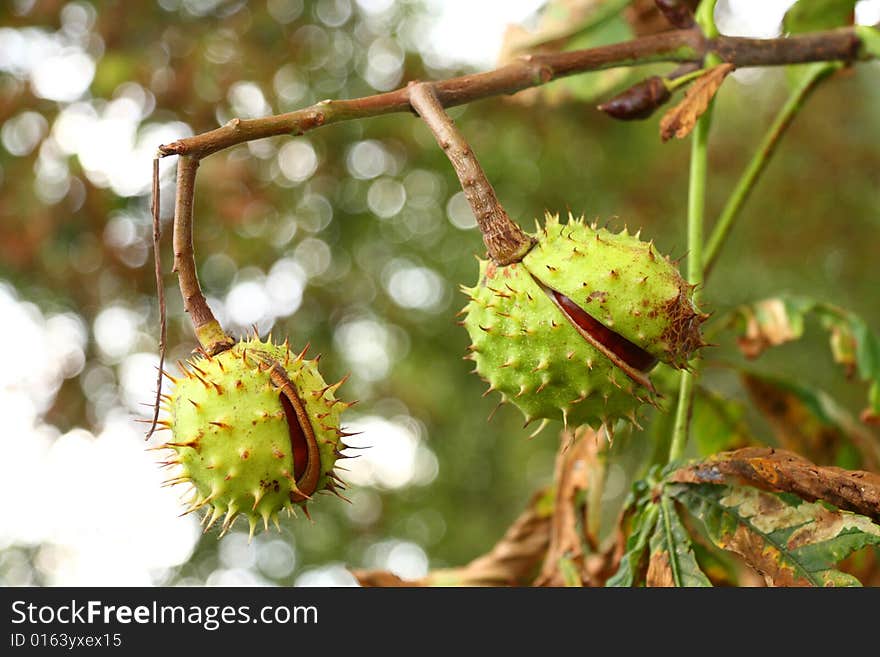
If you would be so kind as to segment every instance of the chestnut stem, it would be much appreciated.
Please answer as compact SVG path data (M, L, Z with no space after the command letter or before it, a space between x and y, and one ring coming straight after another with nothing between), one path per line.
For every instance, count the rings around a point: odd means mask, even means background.
M410 103L429 128L452 164L476 219L491 258L501 266L520 261L535 243L509 216L500 203L492 186L469 145L443 107L430 83L410 83L408 88Z
M184 309L190 316L196 335L204 350L210 355L222 352L234 344L233 339L226 335L210 309L200 287L195 263L192 232L195 179L200 160L189 156L180 156L178 163L178 171L173 234L174 262L173 271L177 272L179 284L184 303Z

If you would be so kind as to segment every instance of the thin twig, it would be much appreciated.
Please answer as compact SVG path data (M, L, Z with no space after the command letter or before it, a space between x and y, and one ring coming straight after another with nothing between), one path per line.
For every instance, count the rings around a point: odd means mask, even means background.
M152 422L145 439L149 439L156 429L159 414L162 388L164 363L166 352L166 307L162 272L160 246L161 242L159 164L158 156L153 159L152 180L152 191L151 210L153 225L153 242L155 273L160 317L159 364L158 368L156 397Z
M197 337L203 348L209 355L213 355L231 347L235 343L223 331L208 305L199 283L194 256L193 239L193 221L194 187L199 160L189 156L181 156L178 162L177 190L175 208L173 239L174 255L174 266L173 271L177 273L185 311L189 314Z
M509 216L499 201L492 186L469 145L439 101L430 83L410 83L409 88L410 101L414 110L419 114L431 131L453 166L481 231L490 255L497 264L504 265L521 260L531 248L534 242Z
M524 89L545 84L555 79L588 71L634 66L657 62L701 62L708 53L715 52L721 59L741 68L755 66L770 66L817 61L851 61L871 58L865 51L854 27L774 39L754 39L721 35L707 40L698 29L675 30L642 37L629 41L595 48L557 53L526 55L512 63L492 71L456 77L433 83L436 95L444 107L460 105L496 95L511 94ZM300 135L315 128L343 121L411 111L408 88L404 87L394 91L350 100L326 100L298 111L256 119L233 119L220 128L160 146L160 155L185 155L202 158L223 149L252 140L281 135Z

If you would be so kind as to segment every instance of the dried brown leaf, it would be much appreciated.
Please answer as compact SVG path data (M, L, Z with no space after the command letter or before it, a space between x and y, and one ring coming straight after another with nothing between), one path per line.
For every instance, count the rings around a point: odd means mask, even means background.
M864 471L851 471L836 467L821 467L792 452L772 448L758 447L750 447L728 452L724 452L702 462L683 467L671 475L669 481L684 483L711 483L715 484L744 483L769 491L792 493L808 501L823 500L841 509L859 513L875 520L880 520L880 474Z
M690 134L699 118L706 110L717 91L726 77L735 67L729 63L723 63L713 67L693 82L686 92L684 98L664 115L660 122L660 130L661 138L664 142L673 137L683 138Z
M541 573L536 582L537 586L563 586L563 576L559 569L560 558L566 557L582 570L583 562L583 539L578 529L578 510L575 505L578 492L588 489L590 466L596 459L600 446L607 439L598 432L586 426L574 432L566 431L562 433L560 447L557 454L555 474L556 492L551 529L550 543Z
M675 587L673 572L669 560L669 553L664 551L659 551L651 554L646 579L646 587Z
M799 338L802 331L802 323L792 324L792 314L783 299L771 298L754 304L755 312L748 314L744 334L737 339L738 346L743 354L748 358L754 359L761 355L767 348L780 345Z
M400 586L417 587L440 586L511 586L529 584L549 545L551 514L544 508L549 491L543 489L533 496L526 510L518 517L491 551L462 567L431 571L426 577L416 580L403 580L390 572L378 570L361 570L351 571L361 586Z

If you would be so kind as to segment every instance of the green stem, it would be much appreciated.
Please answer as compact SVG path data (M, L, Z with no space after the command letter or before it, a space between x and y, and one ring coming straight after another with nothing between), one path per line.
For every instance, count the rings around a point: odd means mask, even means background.
M738 215L773 153L779 141L804 103L806 99L819 82L840 66L836 63L814 65L805 72L797 87L793 90L764 136L759 146L730 196L717 221L705 249L703 269L703 276L707 277L716 263L720 251L731 231Z
M691 72L676 78L662 78L666 87L670 92L674 91L700 77L705 74L708 69L706 68L700 68Z
M705 113L698 120L692 134L688 198L687 236L688 244L688 282L696 286L693 301L698 305L703 279L703 235L708 154L708 139L714 102L711 101ZM678 401L668 460L670 462L681 459L687 446L694 388L694 378L698 362L692 362L689 369L681 372ZM714 22L714 8L717 0L703 0L697 10L695 16L697 23L709 39L717 36L718 32ZM719 63L718 56L711 52L706 58L703 66L712 66Z
M705 35L707 39L713 39L719 36L720 34L714 20L714 16L715 8L717 4L717 0L702 0L699 5L695 13L695 20ZM710 62L716 64L719 62Z
M694 376L691 371L685 370L681 374L679 389L679 396L668 462L679 460L683 456L687 443L693 397L694 381Z
M589 486L587 496L586 535L591 548L598 551L602 516L602 498L605 491L605 485L609 455L608 450L608 431L603 427L598 437L599 445L595 458L588 475Z
M689 283L697 286L694 293L694 302L698 303L703 278L702 259L703 232L708 152L708 137L711 121L712 103L698 121L692 134L692 142L689 183L687 237L688 241L688 267L687 276ZM681 374L677 409L668 460L673 461L682 458L687 444L694 385L694 374L697 364L691 363L692 370L684 370Z

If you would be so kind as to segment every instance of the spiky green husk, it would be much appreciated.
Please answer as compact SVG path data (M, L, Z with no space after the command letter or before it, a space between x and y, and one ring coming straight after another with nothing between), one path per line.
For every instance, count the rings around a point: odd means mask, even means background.
M693 287L685 281L668 257L659 255L651 243L629 234L626 228L617 234L570 217L568 223L560 223L558 216L547 214L544 228L538 232L538 243L523 260L523 264L533 276L547 286L565 295L597 320L662 361L677 367L684 367L693 351L702 345L699 327L706 317L697 310L692 301Z
M190 482L195 489L188 511L206 508L206 529L223 517L222 536L240 513L249 519L251 535L260 519L266 528L271 519L277 526L277 513L283 509L293 512L296 505L303 506L315 491L336 491L338 479L332 469L345 445L341 442L340 413L348 405L336 399L334 394L339 384L328 386L318 370L317 359L305 359L305 350L299 354L291 353L287 344L281 345L251 339L239 342L230 349L212 357L197 356L181 365L182 377L175 379L174 391L167 398L168 420L173 438L164 445L176 452L176 457L166 463L179 465L180 473L172 482ZM274 362L280 365L293 385L310 421L320 455L320 471L314 491L300 491L293 475L296 471L288 420L281 402L279 387L272 380L266 364Z
M616 234L571 218L566 225L548 213L544 226L535 233L536 244L520 263L503 266L481 260L479 284L462 290L470 297L463 323L472 339L469 358L476 362L476 372L489 383L489 389L501 392L502 402L511 401L522 410L528 423L535 419L559 419L575 425L610 426L620 418L635 422L637 408L644 402L655 403L651 390L633 380L590 343L573 327L540 285L562 293L598 321L662 361L683 368L693 351L702 344L698 326L704 318L691 303L692 289L668 258L659 255L652 245L624 231Z
M641 400L647 400L649 391L638 386L581 336L561 314L521 263L499 267L488 261L480 261L480 280L475 287L462 289L471 298L464 323L471 337L470 358L476 363L476 370L489 384L489 390L499 390L504 402L513 402L523 411L527 423L537 419L559 419L575 425L587 424L596 427L603 423L610 424L620 417L632 417Z

